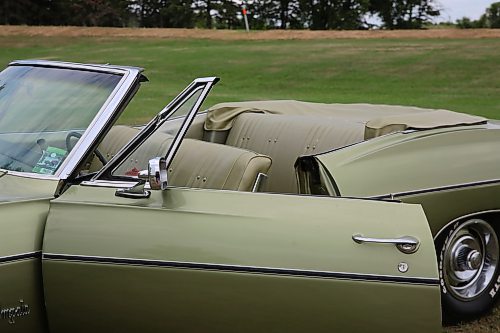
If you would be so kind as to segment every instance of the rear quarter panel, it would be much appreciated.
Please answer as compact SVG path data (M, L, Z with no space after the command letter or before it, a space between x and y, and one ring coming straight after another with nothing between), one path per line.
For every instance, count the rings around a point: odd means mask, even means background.
M364 142L360 144L317 156L318 161L331 175L342 196L393 198L405 202L422 204L434 236L443 227L452 220L471 214L499 209L500 175L500 130L486 126L472 126L450 129L438 129L426 131L403 133L395 133Z

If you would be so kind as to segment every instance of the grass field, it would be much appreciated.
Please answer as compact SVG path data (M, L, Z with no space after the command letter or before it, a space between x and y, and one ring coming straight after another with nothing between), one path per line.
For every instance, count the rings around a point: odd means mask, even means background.
M83 62L124 64L144 67L151 82L144 85L122 121L129 123L144 122L164 106L172 97L195 77L204 76L220 76L222 80L211 95L206 105L224 101L260 99L296 99L309 101L350 103L359 102L413 105L424 107L443 108L500 119L500 38L450 39L395 39L391 38L375 39L229 40L197 39L138 38L86 37L0 35L0 64L5 65L13 59L39 58Z
M268 33L246 35L240 32L210 32L193 30L177 32L152 30L151 37L146 30L94 30L84 29L76 30L15 28L0 27L0 65L4 66L14 59L36 58L83 62L123 64L145 67L151 83L145 84L122 118L121 123L142 123L148 120L196 76L218 76L222 79L207 102L206 107L218 102L260 99L293 99L322 102L399 104L435 108L442 108L500 119L500 40L498 32L467 32L459 31L443 36L443 31L418 33L366 32L349 35L343 32L321 33ZM500 332L500 309L498 305L494 312L480 321L460 326L444 328L445 332Z

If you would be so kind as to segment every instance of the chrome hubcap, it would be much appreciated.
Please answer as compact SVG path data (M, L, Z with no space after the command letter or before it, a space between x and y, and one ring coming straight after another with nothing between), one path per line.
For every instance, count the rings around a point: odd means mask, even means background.
M467 257L467 268L470 270L475 270L479 269L482 263L482 256L480 252L475 250L471 250L473 251L470 251Z
M499 243L498 238L494 230L486 221L479 219L474 219L466 222L451 234L447 247L444 252L443 263L443 276L446 286L446 290L451 293L457 298L464 300L472 300L482 293L492 281L499 261Z

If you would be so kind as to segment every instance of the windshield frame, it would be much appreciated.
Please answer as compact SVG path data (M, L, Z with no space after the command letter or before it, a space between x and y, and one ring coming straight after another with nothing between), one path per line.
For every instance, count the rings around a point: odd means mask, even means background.
M10 63L9 66L23 66L36 67L57 68L81 71L86 71L120 75L121 79L108 97L86 129L81 137L53 175L5 170L9 174L30 178L60 180L67 179L84 158L91 149L100 135L105 131L106 127L110 125L110 121L116 116L116 112L127 98L136 91L141 79L143 68L134 67L72 63L55 61L35 60L18 60Z

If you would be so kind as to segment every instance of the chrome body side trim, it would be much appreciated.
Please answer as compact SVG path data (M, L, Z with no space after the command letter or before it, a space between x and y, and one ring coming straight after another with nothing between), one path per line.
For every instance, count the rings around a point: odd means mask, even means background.
M485 185L489 185L500 184L500 179L492 179L488 180L473 182L456 184L437 187L431 188L427 188L409 191L399 192L367 197L373 199L392 199L390 200L396 199L399 197L420 194L435 192L465 188Z
M127 258L96 256L73 255L67 254L43 253L42 259L52 261L85 262L99 264L108 264L138 266L149 266L179 269L207 270L214 271L221 271L239 273L247 273L273 275L295 276L315 278L323 278L364 281L373 282L381 282L414 284L438 286L440 280L431 278L368 274L327 271L307 270L299 269L266 267L239 265L234 265L206 263L171 261L148 259Z
M423 189L412 191L401 192L377 196L369 197L370 199L383 200L391 199L392 200L397 200L398 197L402 197L406 196L437 192L453 190L472 187L487 185L500 185L500 179L492 179L483 181L473 182L430 188ZM498 209L490 209L492 210L479 211L458 217L449 222L439 230L433 238L435 242L440 236L446 230L453 224L461 220L474 217L482 214L495 213L500 213L500 208Z

